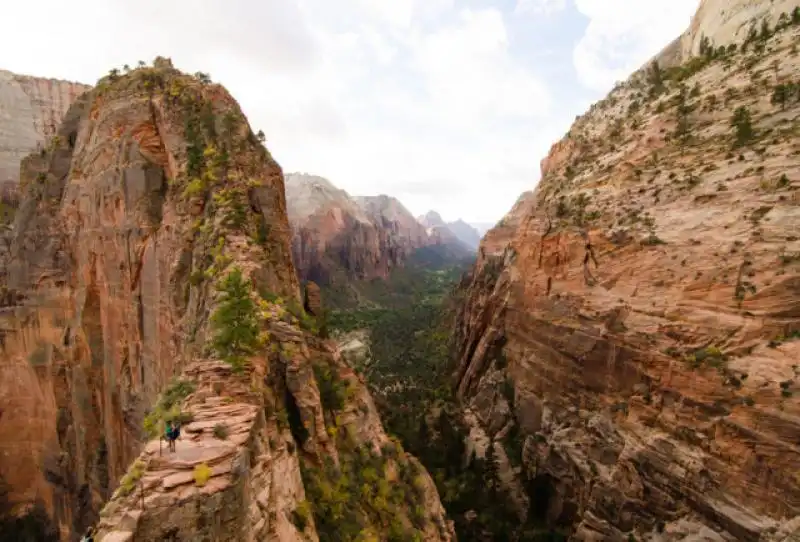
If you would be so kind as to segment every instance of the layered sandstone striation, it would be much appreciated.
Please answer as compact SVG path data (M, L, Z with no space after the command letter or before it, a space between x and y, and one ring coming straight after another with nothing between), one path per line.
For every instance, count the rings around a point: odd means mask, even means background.
M73 104L50 147L25 159L21 170L23 194L0 270L3 283L0 349L0 473L20 514L35 502L44 506L63 540L71 540L90 523L99 525L99 541L202 540L329 540L333 528L351 537L415 536L432 541L452 539L433 483L425 471L386 436L365 387L332 346L317 337L315 319L303 311L294 265L281 169L253 133L234 99L219 85L180 73L161 57L154 64L121 76L111 74ZM160 449L159 437L167 419L183 419L183 436L173 454ZM306 305L319 308L319 293L308 292ZM375 494L356 490L366 475Z
M30 153L45 146L47 142L56 132L70 105L83 93L90 89L87 85L68 81L19 75L0 69L0 186L11 181L14 185L18 180L21 160Z
M792 540L800 531L800 368L800 145L800 59L800 22L774 12L780 6L795 7L797 2L703 2L689 33L703 33L726 48L658 73L643 69L581 117L542 163L542 181L483 239L475 268L460 284L464 298L456 324L459 363L455 378L478 453L491 444L520 515L567 529L573 540ZM780 26L744 44L730 22L770 12Z

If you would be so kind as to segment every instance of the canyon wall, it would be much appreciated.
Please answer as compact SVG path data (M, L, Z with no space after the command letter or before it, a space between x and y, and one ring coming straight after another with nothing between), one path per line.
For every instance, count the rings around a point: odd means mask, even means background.
M293 230L293 258L302 281L310 280L323 285L340 285L349 281L388 277L391 270L402 266L413 251L429 243L423 228L417 224L400 221L395 217L385 218L361 206L358 199L352 198L343 190L337 188L327 180L317 176L298 174L288 174L286 183L287 203L289 210L289 220ZM405 218L409 213L404 210L397 211L396 215Z
M793 540L800 532L800 373L800 146L800 60L800 17L790 12L797 2L703 2L687 36L687 44L703 33L720 45L736 38L738 47L708 52L654 75L649 65L622 84L578 120L542 162L542 181L482 241L476 266L460 285L461 304L455 330L459 364L454 379L479 455L491 441L519 515L562 528L574 540ZM738 26L744 19L772 11L768 32L742 42ZM776 30L780 5L787 9Z
M92 87L78 83L53 79L18 75L5 70L0 70L0 186L18 182L20 162L24 157L46 145L47 140L55 134L70 105L83 93Z
M300 290L292 259L282 171L251 130L237 103L221 86L178 72L167 59L157 58L153 66L106 77L71 106L50 147L22 161L21 200L0 269L3 291L0 319L0 473L19 516L36 505L45 510L60 540L74 541L89 524L100 528L96 540L108 542L164 540L330 540L330 532L339 531L347 540L392 535L434 541L452 539L435 487L424 469L386 437L365 387L329 344L319 338L314 315L300 309ZM159 438L168 419L184 422L176 453L169 453ZM366 475L375 494L357 490ZM328 488L337 486L334 503Z

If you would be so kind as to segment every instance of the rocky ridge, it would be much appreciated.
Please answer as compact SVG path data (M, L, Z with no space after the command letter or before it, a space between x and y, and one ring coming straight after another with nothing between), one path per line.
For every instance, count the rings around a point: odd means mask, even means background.
M291 258L291 241L281 169L254 135L234 99L205 75L186 76L162 58L122 76L113 71L72 105L51 147L22 161L22 196L8 253L0 264L3 295L0 389L0 473L21 513L34 501L42 505L57 527L59 540L71 540L90 523L99 525L98 541L175 540L326 540L385 539L452 540L433 482L417 462L386 436L368 392L331 345L317 336L316 314L301 309L300 291ZM172 455L159 446L165 420L183 420L183 436ZM319 307L318 294L308 293L306 307Z
M479 456L491 444L521 518L534 518L568 530L572 540L793 540L800 532L800 409L797 360L800 355L800 169L798 138L800 127L800 9L797 2L703 1L688 32L674 43L689 44L678 54L674 45L592 107L542 161L542 179L482 241L476 266L459 287L464 299L455 325L459 364L454 377Z
M391 270L402 266L413 251L431 242L420 225L407 221L410 214L396 199L385 208L389 210L385 216L379 207L372 207L369 202L378 200L353 198L324 178L305 174L288 174L286 184L287 203L293 234L292 246L294 261L302 281L310 280L323 285L335 285L349 281L388 277Z

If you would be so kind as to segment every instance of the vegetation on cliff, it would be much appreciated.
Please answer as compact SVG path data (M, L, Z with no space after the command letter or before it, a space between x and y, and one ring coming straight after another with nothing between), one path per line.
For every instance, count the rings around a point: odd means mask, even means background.
M432 268L421 265L395 271L387 281L376 288L376 297L386 305L332 313L330 325L338 333L367 328L370 338L371 357L364 366L356 367L367 379L387 430L396 436L403 447L417 457L436 483L443 504L454 523L459 541L561 540L560 535L532 522L522 524L499 481L497 460L490 447L484 457L468 456L467 439L468 432L450 386L450 378L453 368L449 344L453 290L465 268L463 264L448 265L443 261Z

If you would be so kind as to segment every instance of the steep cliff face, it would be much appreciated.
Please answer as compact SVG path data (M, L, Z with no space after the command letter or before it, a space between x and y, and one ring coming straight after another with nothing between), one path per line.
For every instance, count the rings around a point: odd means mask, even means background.
M315 336L313 317L300 310L299 289L291 254L282 170L258 141L236 103L222 87L178 72L161 57L150 67L103 79L71 107L50 149L26 158L22 168L23 194L3 272L2 352L0 370L0 471L21 514L32 502L42 503L65 540L73 540L85 526L96 523L101 506L110 499L99 523L99 540L109 542L163 540L328 540L331 529L383 537L388 530L428 540L450 539L436 491L428 475L387 438L364 386L329 345ZM183 436L173 454L159 448L165 420L183 420ZM356 493L365 471L374 484L376 494Z
M428 237L425 229L403 205L400 201L393 197L385 195L377 196L361 196L355 198L356 203L377 223L394 234L400 241L405 250L410 250L424 246L428 243Z
M797 0L772 0L767 2L756 0L701 0L697 13L693 18L690 27L680 39L682 55L684 59L700 53L703 37L717 46L744 41L751 32L761 31L762 20L773 27L782 20L791 20L792 12L798 5Z
M797 535L800 511L800 409L797 360L800 354L800 165L798 158L800 10L786 15L755 37L728 47L737 34L729 22L735 10L737 21L798 2L703 2L689 33L710 36L716 47L669 70L643 69L578 120L542 163L542 179L482 241L477 264L460 286L464 299L456 324L459 364L455 379L479 454L491 443L520 516L563 526L575 540L788 540Z
M0 70L0 185L10 181L15 184L18 180L21 160L30 153L46 145L46 141L55 134L70 105L83 93L90 89L87 85L66 81L18 75L4 70Z
M424 215L419 217L418 221L426 227L428 234L440 243L447 243L461 245L468 251L474 251L477 247L480 241L480 234L470 225L460 219L454 222L446 223L438 212L434 211L430 211Z
M286 181L287 204L289 208L289 219L293 229L293 241L292 246L295 265L302 280L311 280L324 285L363 279L386 278L392 269L402 266L413 250L429 243L427 235L419 231L419 225L403 222L408 211L400 210L388 220L364 209L344 191L335 187L327 180L319 177L301 174L288 174ZM395 216L401 217L399 223Z

